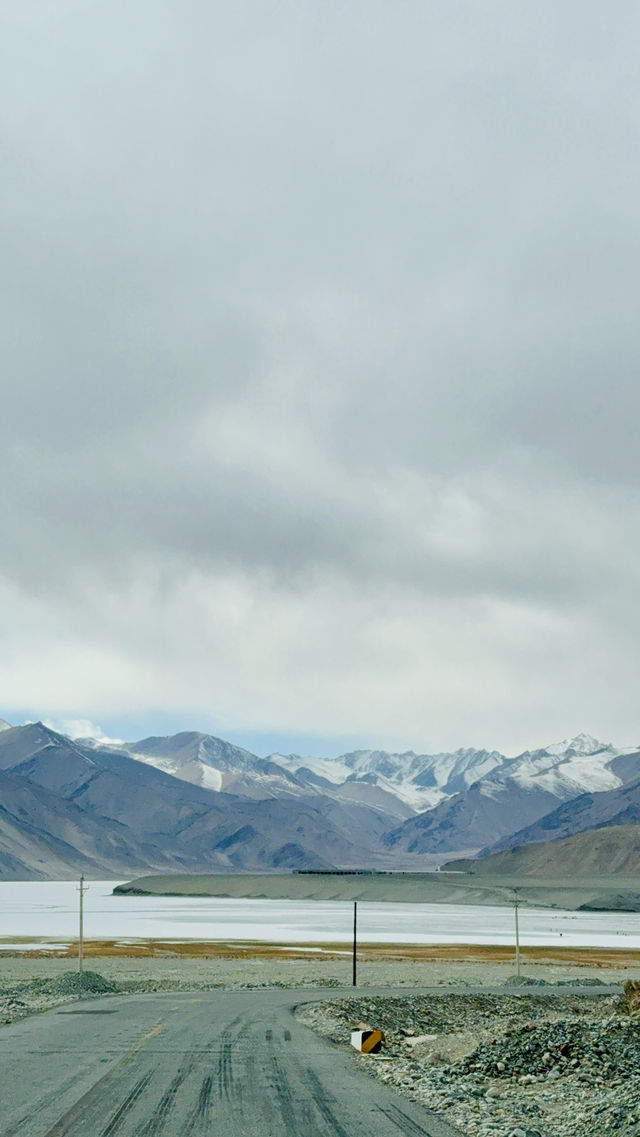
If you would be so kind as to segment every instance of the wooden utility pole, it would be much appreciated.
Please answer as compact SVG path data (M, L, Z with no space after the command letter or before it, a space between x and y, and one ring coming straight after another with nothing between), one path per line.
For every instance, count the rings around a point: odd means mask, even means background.
M84 949L83 920L83 906L84 892L90 887L84 883L84 875L82 875L79 884L79 928L78 951L78 967L79 971L83 971Z

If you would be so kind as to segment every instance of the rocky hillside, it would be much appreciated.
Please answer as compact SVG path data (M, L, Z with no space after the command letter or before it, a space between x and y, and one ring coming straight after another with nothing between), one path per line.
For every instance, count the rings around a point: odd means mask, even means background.
M618 826L640 822L640 780L637 776L637 755L633 755L634 763L630 770L635 780L606 792L582 794L557 807L534 823L494 842L481 852L482 856L520 845L553 840L557 838L605 826Z
M446 871L472 872L475 877L528 877L553 880L594 877L599 878L616 875L632 876L640 873L640 824L636 825L616 826L582 832L573 836L544 843L529 844L474 860L458 860L446 863L441 867Z

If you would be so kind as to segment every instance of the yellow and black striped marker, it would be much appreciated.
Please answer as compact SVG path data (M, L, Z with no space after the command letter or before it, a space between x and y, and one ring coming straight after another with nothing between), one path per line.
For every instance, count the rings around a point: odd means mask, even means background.
M363 1053L372 1054L378 1053L381 1049L384 1041L384 1033L380 1030L372 1029L353 1031L351 1034L351 1044L354 1048Z

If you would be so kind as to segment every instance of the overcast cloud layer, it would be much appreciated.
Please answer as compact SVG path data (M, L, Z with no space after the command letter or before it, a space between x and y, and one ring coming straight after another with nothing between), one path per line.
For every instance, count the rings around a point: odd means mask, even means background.
M0 714L94 719L112 734L131 716L236 735L331 739L430 750L476 743L512 752L584 729L622 744L640 741L639 320L640 85L637 66L640 12L636 3L428 2L273 3L227 0L6 0L0 14L3 257L0 614Z

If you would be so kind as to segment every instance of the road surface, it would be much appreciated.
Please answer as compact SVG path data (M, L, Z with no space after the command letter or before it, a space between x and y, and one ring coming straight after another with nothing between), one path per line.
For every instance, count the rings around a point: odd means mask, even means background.
M0 1029L0 1137L202 1137L413 1137L459 1137L459 1131L362 1071L357 1053L333 1046L300 1024L291 1012L296 1003L353 996L354 990L265 989L113 997L70 1004ZM620 989L619 988L536 989L536 994L551 997L571 993L594 998ZM366 995L428 995L428 991L366 989ZM482 993L518 994L516 990L481 988Z
M432 1137L457 1137L460 1132L360 1070L358 1056L328 1043L297 1022L291 1010L295 1002L340 997L354 992L260 989L250 991L208 992L116 997L72 1004L0 1029L0 1137L248 1137Z

